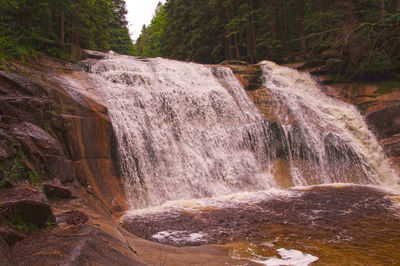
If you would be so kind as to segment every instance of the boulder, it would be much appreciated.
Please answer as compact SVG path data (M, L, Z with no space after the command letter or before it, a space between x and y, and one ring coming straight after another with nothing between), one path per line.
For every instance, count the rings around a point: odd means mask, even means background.
M9 225L16 229L30 233L39 229L45 228L56 223L55 217L47 201L45 196L42 192L25 188L17 187L15 188L5 189L1 190L0 199L2 203L2 215Z
M395 105L389 106L376 111L371 113L367 115L366 120L370 128L378 138L378 139L382 139L391 137L396 134L400 134L400 103Z
M98 59L98 60L103 59L105 58L106 54L101 52L89 50L84 50L86 49L82 50L82 56L83 58Z
M0 224L0 238L2 237L7 243L10 246L14 245L17 242L25 238L27 236L21 232L16 230L12 228L6 224L2 223L4 224Z
M382 138L381 143L384 148L386 155L390 157L400 157L400 134L398 135L396 135L390 138L383 139Z
M12 259L10 255L10 249L8 245L2 237L0 235L0 265L5 266L11 266L16 265L10 261L12 261Z
M74 225L85 224L89 219L89 217L84 213L80 211L71 211L61 214L61 216L64 220L65 218L65 222L70 225Z
M43 184L43 190L46 195L48 199L70 199L72 196L72 194L70 190L64 187L59 186L51 184Z

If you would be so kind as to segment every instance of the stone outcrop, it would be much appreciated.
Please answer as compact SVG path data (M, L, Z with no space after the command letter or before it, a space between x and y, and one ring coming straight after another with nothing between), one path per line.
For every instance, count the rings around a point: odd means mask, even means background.
M102 231L91 226L81 225L64 230L60 233L54 232L49 234L45 233L38 234L27 238L15 244L11 249L11 255L15 260L17 265L147 265L139 261L127 245L118 241Z
M370 127L374 132L376 136L380 139L389 138L397 134L400 134L400 103L395 105L389 106L378 110L371 113L366 116L366 119ZM399 100L400 102L400 97Z
M229 67L232 70L236 77L242 84L246 90L247 91L251 91L259 89L262 87L262 79L261 81L262 72L261 67L257 65L253 65L246 62L234 60L226 60L221 63L221 65Z
M14 265L11 261L10 249L8 245L0 235L0 265L7 266L12 266Z
M13 67L26 71L24 76L9 72L0 72L0 157L2 165L10 173L6 176L0 176L0 180L10 182L16 182L20 179L34 178L44 180L51 180L65 184L78 182L92 190L94 195L112 212L119 212L125 209L126 205L121 181L118 176L115 163L112 158L112 145L115 145L113 137L112 126L105 107L76 92L51 80L55 70L66 72L65 67L70 71L75 70L68 65L62 66L57 62L48 63L41 69L41 64L34 68L22 65Z
M70 190L66 188L61 186L57 186L52 184L43 184L43 191L47 197L47 198L52 199L70 199L72 196L72 194Z
M55 217L45 196L42 192L32 189L17 187L18 188L5 189L1 190L0 200L1 202L1 215L11 226L16 225L17 227L21 224L29 226L31 225L38 229L43 229L47 226L56 224ZM32 228L27 228L28 230Z

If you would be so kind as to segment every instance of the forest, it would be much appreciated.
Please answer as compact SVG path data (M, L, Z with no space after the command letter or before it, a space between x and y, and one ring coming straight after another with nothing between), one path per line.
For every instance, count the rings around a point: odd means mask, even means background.
M148 57L163 57L203 63L218 63L227 59L240 60L255 63L267 59L280 63L307 60L310 64L318 65L322 59L331 58L329 67L330 71L352 78L369 78L385 76L399 78L396 74L400 68L400 0L339 0L333 1L317 0L169 0L164 4L159 4L150 25L142 27L142 32L136 43L137 54Z
M113 50L119 53L132 55L135 53L134 46L128 32L128 23L125 17L127 13L124 0L0 0L0 58L19 58L35 56L38 51L52 55L62 57L68 56L54 46L44 45L52 42L76 44L82 48L103 51Z
M69 58L62 50L48 44L53 42L75 44L85 49L104 51L112 50L118 53L148 57L162 57L208 64L218 64L225 60L238 60L255 63L265 60L270 60L280 63L307 61L307 66L318 66L326 64L328 72L335 73L347 79L378 79L382 78L399 79L400 63L400 0L339 0L335 1L313 0L167 0L165 4L159 3L149 26L143 25L141 34L134 44L129 35L125 0L0 0L0 60L8 58L21 58L34 56L39 52L64 58Z

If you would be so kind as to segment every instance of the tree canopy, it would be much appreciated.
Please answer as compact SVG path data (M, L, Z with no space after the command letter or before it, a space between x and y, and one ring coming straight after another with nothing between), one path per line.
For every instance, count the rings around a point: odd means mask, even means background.
M128 24L125 17L127 12L124 0L0 0L0 56L19 56L30 55L37 50L41 41L51 41L71 43L78 45L83 48L103 51L107 51L111 49L119 53L128 54L134 54L134 46L130 38L129 33L127 28Z
M337 68L337 72L352 76L377 74L387 72L397 72L400 68L400 0L340 0L334 1L314 0L168 0L164 5L159 5L151 23L148 27L144 26L142 33L137 42L139 54L152 57L159 56L203 63L218 63L226 59L244 60L252 63L267 59L279 62L291 61L295 58L317 59L332 54L344 63Z

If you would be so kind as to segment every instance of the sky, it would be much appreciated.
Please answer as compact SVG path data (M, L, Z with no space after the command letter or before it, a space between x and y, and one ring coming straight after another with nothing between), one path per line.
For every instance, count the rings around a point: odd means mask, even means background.
M166 1L164 0L126 0L126 5L128 12L127 17L126 17L129 23L129 29L131 37L134 41L139 37L143 24L149 25L154 14L155 9L159 1L163 3Z

